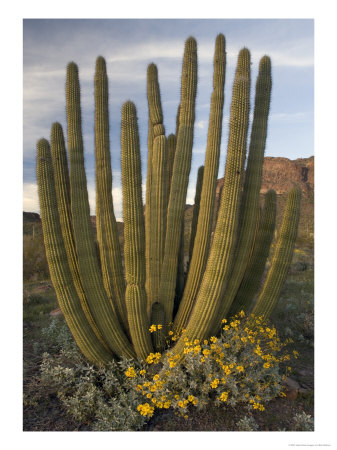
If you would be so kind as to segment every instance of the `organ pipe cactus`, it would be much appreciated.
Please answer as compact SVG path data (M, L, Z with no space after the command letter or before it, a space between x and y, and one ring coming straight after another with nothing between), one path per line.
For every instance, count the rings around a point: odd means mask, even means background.
M241 308L248 310L257 291L269 250L275 222L275 193L267 193L261 220L259 221L259 199L271 88L271 60L265 55L260 62L245 184L243 179L249 123L250 99L250 51L245 48L240 51L234 80L224 184L214 234L212 230L222 129L226 61L225 38L219 34L215 45L213 85L205 162L199 172L188 275L183 292L178 265L183 241L185 204L192 154L197 82L197 45L194 38L188 38L185 44L181 83L181 94L176 121L175 134L165 135L157 68L153 63L149 65L147 75L147 94L149 110L148 147L145 218L142 191L140 149L136 107L130 100L122 106L121 147L124 235L124 264L122 257L113 206L108 105L108 83L105 59L97 57L95 79L95 146L97 239L99 248L99 261L90 217L83 149L78 68L75 63L68 64L66 86L69 168L61 124L52 124L51 147L44 138L37 143L37 173L44 240L51 276L61 308L70 329L81 351L95 365L105 364L113 357L146 358L150 352L165 350L166 336L171 327L178 332L185 328L184 337L191 340L207 338L218 329L224 315L232 314ZM271 267L253 311L268 316L275 305L290 264L298 225L300 196L298 188L294 188L290 193ZM184 339L179 338L172 349L177 354L183 349Z

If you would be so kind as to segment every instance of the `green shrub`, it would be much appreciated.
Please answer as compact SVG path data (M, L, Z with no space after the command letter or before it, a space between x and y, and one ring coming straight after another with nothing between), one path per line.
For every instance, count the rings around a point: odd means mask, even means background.
M136 411L141 395L126 384L124 374L125 364L113 361L103 369L96 369L87 362L77 349L72 350L62 350L58 355L54 356L44 353L41 369L42 381L46 386L53 387L68 414L83 424L90 425L92 430L103 431L123 431L138 430L146 423L146 419Z

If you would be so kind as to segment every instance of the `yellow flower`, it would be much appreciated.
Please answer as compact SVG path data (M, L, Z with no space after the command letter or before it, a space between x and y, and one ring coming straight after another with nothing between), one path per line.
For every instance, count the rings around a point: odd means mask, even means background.
M168 409L170 407L171 403L171 401L166 401L163 406L164 406L165 409Z
M223 319L222 322L223 323L227 323L227 319Z
M270 368L270 364L271 363L267 362L263 364L263 367L267 369L268 368Z
M222 367L226 375L228 375L232 372L231 371L228 365L226 365Z
M157 331L156 330L156 325L152 324L149 329L150 333Z
M137 409L140 413L141 415L146 416L152 417L154 411L154 407L151 407L149 403L144 403L146 404L142 404L138 405Z
M160 324L158 324L157 327L158 330L162 329L162 325Z
M294 350L293 351L294 356L296 359L299 355L298 351Z
M214 379L210 385L212 389L213 388L214 389L218 387L219 381L219 379L215 378L217 379Z
M140 375L145 375L146 371L147 370L140 370L139 374L140 372Z
M159 378L159 374L157 374L153 376L153 380L157 381Z
M228 331L230 327L228 326L230 325L225 325L223 328L223 330Z
M244 372L244 367L242 366L237 366L236 368L238 372Z
M200 343L199 339L195 339L193 343L194 345L198 345Z
M194 396L193 395L189 395L188 397L188 401L191 402L194 400Z
M168 335L169 334L171 336L174 334L173 331L169 331Z
M208 340L204 340L204 345L208 345Z
M136 377L136 373L133 367L130 367L125 371L125 375L130 378L132 378Z
M213 335L210 339L211 342L216 343L217 342L217 338L214 336Z
M221 400L219 401L226 402L228 398L228 395L229 391L224 391L226 392L222 392L219 398Z
M240 317L244 317L245 315L245 313L242 309L239 314Z

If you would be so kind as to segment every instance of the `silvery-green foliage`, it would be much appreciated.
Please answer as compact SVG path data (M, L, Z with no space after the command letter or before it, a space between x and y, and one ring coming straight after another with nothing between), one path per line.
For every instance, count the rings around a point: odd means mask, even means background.
M300 412L302 413L296 413L294 417L293 416L294 427L293 425L294 431L314 431L314 418L310 415L309 415L304 412Z
M48 349L53 349L54 351L58 351L62 349L67 350L72 350L76 349L76 344L63 317L55 317L50 321L49 325L42 329L41 332L43 339L40 345L42 345L44 351L48 351Z
M41 369L43 382L54 387L60 400L69 415L83 424L89 425L93 430L106 431L119 431L136 430L142 427L147 420L136 411L140 400L140 394L129 388L125 382L124 368L129 364L125 362L119 363L112 361L108 367L97 369L90 365L77 350L62 350L58 355L54 356L44 353Z
M257 431L258 429L258 425L253 417L249 417L245 416L242 418L236 423L237 431Z

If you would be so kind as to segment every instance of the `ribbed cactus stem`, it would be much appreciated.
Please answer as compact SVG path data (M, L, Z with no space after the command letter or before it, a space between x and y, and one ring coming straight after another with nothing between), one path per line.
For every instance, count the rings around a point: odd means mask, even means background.
M262 171L267 131L267 125L269 112L271 91L271 62L269 56L264 56L260 61L258 78L256 84L255 103L251 135L242 201L241 202L238 240L235 252L235 258L230 277L226 289L220 317L226 317L242 280L247 263L254 236L255 229L252 225L256 223L259 211L260 191L262 176Z
M292 258L297 235L300 212L301 191L298 186L294 186L288 193L286 207L283 216L278 239L268 273L261 292L258 297L256 304L251 312L258 316L262 315L267 320L275 307L285 280L288 273Z
M152 352L152 348L147 311L147 303L145 287L145 232L142 197L141 163L140 156L140 149L137 120L136 109L133 103L129 101L122 106L121 142L122 185L123 199L124 243L125 277L127 282L125 298L131 337L137 356L144 359Z
M151 304L158 301L161 271L164 253L166 222L166 207L167 209L166 186L167 174L166 169L167 147L167 141L164 135L160 135L154 139L153 153L152 170L151 203L151 226L150 267L151 285L150 300Z
M156 302L157 303L153 303L151 313L151 325L156 325L156 331L152 333L152 340L155 351L163 352L165 345L165 312L163 307L160 303ZM158 327L159 324L159 329Z
M66 94L67 106L68 138L68 146L70 161L71 205L75 241L78 258L79 270L84 290L86 294L90 309L97 325L105 340L113 352L119 356L134 357L134 352L131 345L121 327L114 309L114 304L110 302L104 289L102 277L98 263L90 218L90 211L88 197L86 177L84 165L83 144L81 125L80 92L78 69L75 63L70 63L67 68Z
M170 190L172 177L174 160L175 153L176 147L176 135L172 134L170 134L167 139L167 184L166 182L167 188L167 205L168 205Z
M183 295L185 282L185 268L184 261L185 253L184 249L185 245L184 233L185 225L185 220L183 219L181 224L180 243L178 256L177 269L176 290L175 290L174 313L175 313L179 305Z
M80 277L76 251L73 233L70 203L70 184L67 158L62 127L59 123L53 123L51 131L51 152L53 168L55 187L60 224L65 247L67 254L69 267L73 280L74 285L81 303L83 311L89 323L97 337L108 350L108 348L92 316L82 284Z
M58 210L52 163L48 140L42 139L37 142L37 175L42 227L45 247L51 278L58 300L60 307L69 328L79 348L88 360L99 366L107 363L112 359L112 355L97 337L89 323L85 314L83 311L81 302L74 284L68 261L68 257L63 238L62 233Z
M119 320L127 331L128 326L125 302L125 285L120 247L117 224L113 208L112 189L112 179L109 130L108 89L108 80L106 70L106 63L103 57L99 56L96 61L95 82L95 164L96 186L96 223L104 287L111 301L115 303L115 309Z
M194 304L207 262L211 238L216 186L219 164L220 146L221 140L224 97L225 70L226 64L225 39L220 33L216 40L214 56L213 91L212 93L205 163L203 175L203 183L201 193L199 219L197 223L197 229L192 249L190 246L190 256L189 269L183 297L177 314L175 320L175 327L177 331L182 330L185 326Z
M165 135L165 130L163 124L163 118L157 68L155 64L151 63L148 67L147 72L147 95L149 111L148 159L146 201L145 219L146 247L146 289L148 300L148 310L150 310L152 303L157 300L160 278L158 278L160 271L160 267L154 265L158 264L157 255L154 260L153 252L156 252L157 248L153 250L152 245L156 242L160 241L164 247L166 223L167 196L165 191L164 198L156 199L156 195L158 192L158 171L167 170L153 165L159 163L158 155L154 155L155 151L154 144L156 138ZM161 210L163 226L159 228L155 225L156 229L152 230L152 224L158 224L156 217L152 218L153 210L152 200L157 203L154 207L157 211L158 201L161 203ZM166 146L165 149L165 160L161 161L166 166L167 150ZM153 177L156 177L156 186L153 186ZM162 174L166 179L166 174ZM161 236L156 235L160 232ZM164 157L163 153L160 157Z
M193 217L192 218L190 238L189 247L189 262L190 260L191 262L194 245L197 227L200 207L200 203L202 186L203 180L204 170L204 166L200 166L198 170L197 179L196 189L194 201Z
M187 323L185 336L190 340L207 338L212 331L214 321L217 319L220 306L222 300L235 247L238 223L240 192L242 185L242 175L245 159L249 114L250 78L250 55L247 49L240 50L233 88L233 92L231 108L230 126L224 184L219 213L211 249L203 278L189 319ZM174 348L174 353L181 354L185 344L183 336L181 337Z
M165 244L165 251L161 278L160 293L160 301L164 305L167 323L171 321L172 317L177 271L177 265L180 241L181 225L184 214L189 175L191 164L195 111L195 104L197 81L197 45L194 38L190 38L186 41L184 55L181 86L181 96L179 122L179 127L170 193L167 215L167 224Z
M251 256L248 263L244 276L234 300L227 316L230 317L241 311L248 312L251 306L253 300L258 291L265 268L271 245L273 238L275 228L276 212L276 194L274 190L270 190L265 194L264 201L264 205L260 224Z

